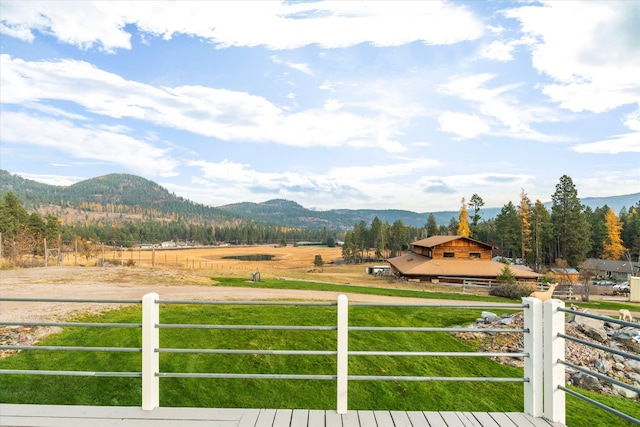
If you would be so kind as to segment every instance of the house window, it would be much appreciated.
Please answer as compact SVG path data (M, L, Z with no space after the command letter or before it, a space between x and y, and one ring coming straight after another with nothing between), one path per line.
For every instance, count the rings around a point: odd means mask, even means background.
M453 258L455 257L455 253L453 252L444 252L443 255L444 258Z
M470 252L469 254L469 258L474 259L480 259L481 257L481 253L479 252Z

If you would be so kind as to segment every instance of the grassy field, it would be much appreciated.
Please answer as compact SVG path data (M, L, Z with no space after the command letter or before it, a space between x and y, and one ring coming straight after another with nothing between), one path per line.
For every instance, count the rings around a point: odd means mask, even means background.
M447 411L523 411L523 385L518 383L412 382L395 380L391 381L351 381L349 387L349 409L442 410ZM191 379L161 378L161 406L296 408L325 409L335 408L335 381L236 379ZM70 404L83 405L139 405L141 401L140 379L130 378L3 375L0 390L0 401L9 403ZM161 329L161 347L192 348L335 350L335 331L264 331L179 329ZM178 354L164 353L160 355L162 372L191 372L318 374L334 375L336 369L334 356L321 356ZM161 312L161 323L251 324L272 325L335 325L336 307L203 306L197 305L177 306L165 306ZM522 377L522 369L504 366L484 357L451 358L447 357L350 357L350 375L382 375ZM141 362L139 353L39 351L30 350L0 361L0 369L20 369L139 372ZM350 311L350 326L430 326L441 327L467 324L479 316L479 310L463 309L381 307L353 307ZM441 351L476 351L468 343L457 340L449 333L382 332L354 332L350 333L349 350ZM108 328L69 328L44 340L40 345L140 347L140 332L136 329ZM626 426L630 424L568 396L568 426ZM87 316L77 320L117 323L136 323L140 321L140 309L130 307L98 316ZM620 398L596 396L600 400L626 413L638 412L637 403Z

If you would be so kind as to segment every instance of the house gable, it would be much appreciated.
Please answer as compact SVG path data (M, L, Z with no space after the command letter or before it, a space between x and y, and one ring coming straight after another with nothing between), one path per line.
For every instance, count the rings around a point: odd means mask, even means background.
M491 245L462 236L432 236L432 237L414 242L412 243L413 249L413 253L437 260L454 259L464 260L467 259L491 260L493 247Z

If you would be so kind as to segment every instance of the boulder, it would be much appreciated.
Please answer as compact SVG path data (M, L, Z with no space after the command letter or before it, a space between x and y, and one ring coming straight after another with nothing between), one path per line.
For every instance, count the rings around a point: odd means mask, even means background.
M605 342L608 338L606 329L605 328L604 321L597 319L590 318L582 316L576 316L575 322L579 330L589 337L597 341L601 342Z
M626 370L631 371L638 373L640 373L640 361L635 360L631 359L627 359L624 363L625 367Z
M501 318L494 313L486 311L482 311L481 316L485 323L492 323L497 322L501 320Z
M621 396L631 399L638 399L638 393L636 392L620 386L616 384L613 384L613 389Z
M594 368L599 372L603 374L607 374L611 371L612 367L611 363L604 359L600 358L594 362Z
M630 350L635 353L640 353L640 342L636 339L639 333L640 333L638 329L633 327L625 327L616 331L612 331L611 335L611 339L619 342L628 350Z
M571 382L574 386L579 387L586 390L598 392L603 388L600 382L596 377L579 372L571 376Z

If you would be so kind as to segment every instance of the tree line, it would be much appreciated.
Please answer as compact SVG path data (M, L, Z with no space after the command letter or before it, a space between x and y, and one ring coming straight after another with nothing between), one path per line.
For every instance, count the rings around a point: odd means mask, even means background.
M376 216L369 226L363 221L354 225L354 229L346 233L342 257L349 262L359 262L366 259L382 259L400 255L403 250L407 250L413 241L436 235L461 235L493 245L498 255L530 266L539 272L545 265L561 264L567 266L576 267L587 258L638 261L640 254L640 201L628 209L624 208L617 214L607 205L594 209L581 205L576 188L570 176L564 175L560 179L552 196L551 212L538 199L533 203L523 189L517 206L511 201L503 206L499 214L494 219L482 220L482 208L485 202L476 193L467 202L463 197L458 218L452 217L448 225L438 225L433 214L429 215L424 227L405 226L400 220L392 224L382 223Z
M84 224L64 224L57 216L50 214L43 216L37 212L28 212L13 193L9 192L4 198L0 197L0 257L16 265L25 265L31 258L45 256L46 248L64 252L75 251L88 259L97 255L102 245L123 248L137 247L143 244L158 244L169 241L180 242L190 245L212 245L220 243L243 244L273 244L282 245L293 244L299 241L313 241L331 245L335 244L336 234L325 229L307 229L286 227L247 220L239 221L235 224L226 222L223 226L199 225L185 220L163 221L158 220L113 222L106 221Z

